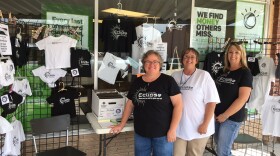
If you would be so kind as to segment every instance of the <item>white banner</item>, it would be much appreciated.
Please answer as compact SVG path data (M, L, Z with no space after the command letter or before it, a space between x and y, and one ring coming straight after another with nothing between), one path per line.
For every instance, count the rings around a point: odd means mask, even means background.
M222 10L207 8L194 7L192 11L191 24L191 30L192 34L190 42L190 47L192 47L196 49L201 53L199 54L205 54L207 49L208 44L208 40L210 37L215 38L225 38L226 28L226 24L227 12L226 10Z
M243 39L250 40L251 43L254 44L254 47L250 46L250 43L246 45L246 50L253 51L260 51L260 45L252 43L254 39L263 38L264 20L264 13L265 5L261 3L247 2L241 1L237 1L236 11L235 32L235 38L238 39Z

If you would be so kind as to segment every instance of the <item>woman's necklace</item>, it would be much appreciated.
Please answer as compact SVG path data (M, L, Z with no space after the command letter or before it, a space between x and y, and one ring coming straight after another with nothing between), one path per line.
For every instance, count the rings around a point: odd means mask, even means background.
M181 87L185 85L192 76L196 71L196 67L195 70L190 76L191 77L188 77L186 81L183 83L182 80L183 82L183 78L184 74L183 71L182 71L180 83Z

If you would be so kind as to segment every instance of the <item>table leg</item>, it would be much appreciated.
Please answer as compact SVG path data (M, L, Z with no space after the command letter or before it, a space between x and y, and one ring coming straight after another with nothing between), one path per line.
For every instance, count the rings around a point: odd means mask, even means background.
M102 148L102 134L100 134L99 137L99 151L98 156L101 156Z
M103 156L106 156L106 151L107 143L106 134L103 134Z

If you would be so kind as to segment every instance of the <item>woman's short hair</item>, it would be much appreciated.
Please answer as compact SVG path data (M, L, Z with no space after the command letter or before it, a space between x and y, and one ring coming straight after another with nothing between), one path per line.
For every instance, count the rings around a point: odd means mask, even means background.
M143 55L141 61L144 66L145 60L146 60L148 56L153 55L157 56L158 59L160 64L160 69L161 69L163 64L163 60L161 56L157 51L153 50L150 50L148 51L144 54Z
M199 59L199 52L194 48L189 47L191 48L186 48L181 55L181 62L183 65L183 62L185 54L186 54L190 52L194 52L194 53L196 57L197 62Z

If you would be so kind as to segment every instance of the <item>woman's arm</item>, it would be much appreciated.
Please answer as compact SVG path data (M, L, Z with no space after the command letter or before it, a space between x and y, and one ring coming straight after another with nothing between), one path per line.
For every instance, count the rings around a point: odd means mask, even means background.
M111 133L116 134L120 133L123 128L125 125L127 121L133 110L134 106L131 100L128 100L125 106L124 113L123 112L121 123L115 126L111 126L110 134Z
M214 115L214 111L216 106L216 102L210 102L206 104L205 112L204 117L203 123L198 127L198 133L202 134L206 134L207 133L207 129L209 124L211 120Z
M239 89L239 93L238 97L225 112L221 114L216 118L218 122L223 122L229 117L237 112L244 106L248 99L250 95L251 89L251 87L240 87Z
M170 128L167 134L167 138L169 142L174 142L176 139L176 130L181 118L182 112L182 99L181 94L176 94L178 95L171 96L171 101L173 105L173 109L172 118L170 126Z

